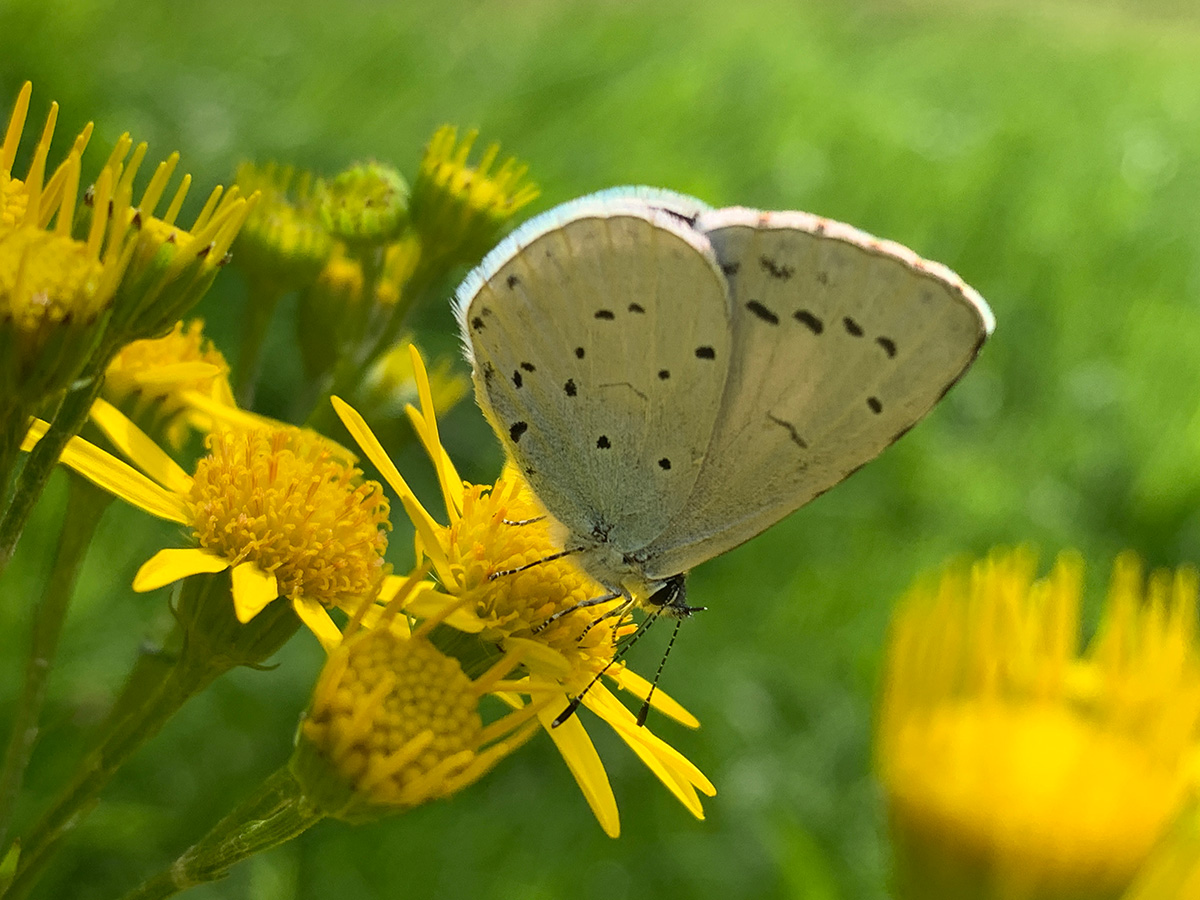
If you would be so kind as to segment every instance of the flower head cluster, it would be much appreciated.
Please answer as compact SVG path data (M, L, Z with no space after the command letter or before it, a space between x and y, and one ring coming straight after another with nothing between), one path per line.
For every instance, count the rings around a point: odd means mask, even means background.
M1200 662L1196 642L1197 573L1189 569L1155 573L1145 586L1135 557L1118 558L1103 622L1085 653L1077 652L1083 565L1073 555L1062 555L1048 578L1037 580L1031 552L997 552L971 569L951 569L936 583L917 586L898 610L890 640L877 746L878 766L889 800L902 897L1061 898L1114 896L1122 891L1189 797L1192 788L1194 749L1200 733Z
M604 768L577 715L554 726L555 716L602 671L619 686L644 699L650 695L650 685L613 658L619 639L634 629L625 615L604 616L615 604L575 608L578 603L607 593L568 557L551 560L512 575L494 579L496 573L548 558L562 549L553 537L558 530L543 515L527 486L510 469L492 486L463 484L439 439L432 397L423 362L413 348L412 354L421 404L420 412L410 407L410 418L435 467L450 521L441 524L425 510L360 415L335 397L338 413L363 450L395 490L417 531L417 553L431 565L441 587L425 592L408 607L415 615L446 615L447 624L475 633L506 650L521 648L530 678L551 680L557 687L556 703L538 712L539 719L556 743L602 826L613 836L619 832L617 809ZM582 696L582 704L605 720L694 815L704 815L697 791L710 795L716 790L692 763L638 722L603 683L597 682ZM690 726L699 725L693 717L662 692L653 693L654 707Z
M504 226L515 214L539 196L537 187L526 180L527 166L510 157L494 168L500 153L499 143L490 144L474 166L467 164L478 133L470 130L460 142L456 128L444 126L434 134L423 157L411 200L412 219L430 258L436 257L445 265L476 261L494 244Z
M407 222L408 200L408 186L401 175L391 167L377 162L356 165L322 184L318 193L318 212L325 227L336 237L352 247L386 244L397 237Z
M314 179L310 173L271 163L261 166L243 162L237 169L236 184L244 194L260 193L262 199L257 207L248 217L234 245L234 254L237 265L245 270L252 279L278 293L307 286L313 282L334 249L335 243L317 213L313 189Z

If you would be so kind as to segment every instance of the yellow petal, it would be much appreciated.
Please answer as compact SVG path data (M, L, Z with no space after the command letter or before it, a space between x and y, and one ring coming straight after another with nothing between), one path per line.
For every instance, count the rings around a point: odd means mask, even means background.
M178 494L185 495L191 490L193 480L174 460L120 411L103 399L97 398L93 403L90 413L91 420L100 428L119 451L160 484Z
M231 428L250 429L268 429L295 428L289 424L239 408L226 387L216 387L216 396L210 396L198 391L187 391L180 394L181 399L195 410L206 414L212 421ZM345 446L323 435L306 430L306 434L318 442L336 457L353 466L359 458Z
M279 596L277 581L274 575L266 573L253 562L242 562L232 569L232 591L235 613L239 621L246 624Z
M338 646L342 638L341 632L331 618L327 610L317 601L311 598L300 597L294 600L293 605L297 614L306 627L314 634L328 653Z
M655 689L651 702L652 708L661 712L690 728L700 728L699 720L661 689ZM612 666L607 674L615 683L644 702L651 688L650 682L625 666Z
M143 564L135 575L132 586L135 592L148 592L183 578L197 574L221 572L228 568L229 562L223 558L198 548L162 549Z
M137 380L142 386L158 388L171 388L179 384L198 381L219 376L222 370L214 364L200 361L187 361L158 365L151 369L144 370L138 373Z
M189 521L190 515L183 497L166 490L122 461L81 438L72 437L66 446L59 461L103 489L150 514L169 521L185 524ZM22 443L22 450L30 451L47 431L47 423L34 419Z
M411 517L415 511L421 519L436 524L422 506L361 415L338 396L332 396L331 402L342 422L363 451L397 494ZM419 525L418 518L413 518L414 523Z
M404 611L418 618L424 619L440 617L447 605L461 604L461 599L442 593L431 586L418 589L405 605ZM484 622L474 613L460 605L441 620L448 625L463 633L479 633L485 628ZM387 576L380 593L380 600L387 603L407 579L399 576Z
M538 712L539 720L552 739L575 779L599 823L607 835L614 838L619 836L620 829L618 808L607 775L599 756L577 715L573 715L560 725L553 727L552 722L570 701L564 693L561 705L553 702Z

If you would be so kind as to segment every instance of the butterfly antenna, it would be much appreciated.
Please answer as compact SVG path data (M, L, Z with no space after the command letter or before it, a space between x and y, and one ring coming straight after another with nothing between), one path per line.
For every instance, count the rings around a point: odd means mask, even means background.
M683 618L676 618L675 627L656 672L649 691L637 716L637 723L639 727L644 727L651 707L652 698L668 658L676 640Z
M660 615L659 611L655 610L641 623L635 632L630 638L613 656L576 697L572 698L565 709L553 720L551 727L557 727L567 721L576 711L585 696L607 671L616 663L620 661Z

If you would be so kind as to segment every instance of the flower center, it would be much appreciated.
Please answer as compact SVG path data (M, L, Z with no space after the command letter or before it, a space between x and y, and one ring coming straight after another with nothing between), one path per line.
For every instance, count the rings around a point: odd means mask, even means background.
M305 595L327 606L348 604L374 593L383 575L389 507L377 482L359 483L360 471L334 457L326 444L299 430L263 430L215 432L208 438L209 455L199 462L188 502L193 514L193 527L201 546L236 563L249 560L276 576L281 594L294 599Z
M88 253L87 244L56 233L30 228L19 228L0 234L0 316L15 322L18 328L31 333L47 323L57 323L72 319L85 322L99 314L101 308L93 301L97 298L103 266Z

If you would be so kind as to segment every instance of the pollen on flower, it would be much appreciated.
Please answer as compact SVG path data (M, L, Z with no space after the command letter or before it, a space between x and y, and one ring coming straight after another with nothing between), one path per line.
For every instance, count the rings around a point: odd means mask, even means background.
M960 896L964 871L981 890L973 896L1046 898L1118 896L1187 799L1200 711L1200 664L1195 647L1197 578L1195 572L1158 573L1144 586L1138 562L1128 555L1117 562L1104 619L1086 654L1077 651L1082 568L1077 558L1063 555L1049 577L1036 581L1031 553L996 553L969 572L951 570L938 584L915 588L899 609L891 636L877 747L878 767L888 795L902 897Z
M389 506L380 486L374 482L360 483L361 472L333 454L326 443L296 428L214 432L207 440L209 453L198 465L188 500L194 531L202 547L235 563L250 561L277 579L280 594L294 599L309 597L329 606L352 604L374 593L385 573L383 555L386 550Z
M0 315L26 332L34 332L48 323L59 323L69 319L88 321L95 319L102 311L109 297L99 293L103 264L89 253L86 245L67 236L36 229L17 229L0 236Z
M548 557L562 549L553 538L553 526L548 519L515 526L510 522L532 520L545 514L525 482L510 467L493 486L469 485L466 490L461 517L445 531L445 546L454 554L451 568L462 573L460 582L451 592L473 598L478 616L489 624L483 635L498 640L509 637L533 638L559 652L571 665L568 690L579 690L611 660L618 640L636 629L628 614L601 618L620 604L620 600L563 613L581 602L609 593L568 557L546 562L518 573L493 580L488 577L496 571L516 568Z

